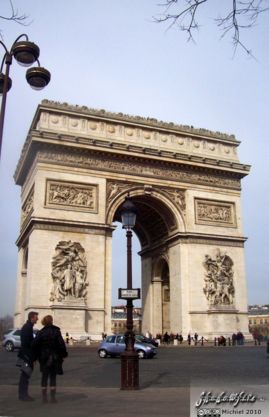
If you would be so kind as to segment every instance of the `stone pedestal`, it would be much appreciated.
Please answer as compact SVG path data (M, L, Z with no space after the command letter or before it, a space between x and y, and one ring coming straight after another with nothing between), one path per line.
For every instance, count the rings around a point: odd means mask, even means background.
M86 312L87 308L84 300L78 299L73 298L68 300L65 300L56 304L51 305L51 308L54 319L54 323L61 328L62 334L64 334L67 332L74 338L82 336L87 334L86 323Z

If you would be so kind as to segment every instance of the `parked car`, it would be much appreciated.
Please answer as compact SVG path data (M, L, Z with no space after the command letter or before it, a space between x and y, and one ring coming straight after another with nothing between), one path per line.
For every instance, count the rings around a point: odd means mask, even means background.
M156 347L158 347L159 346L155 339L148 337L145 336L141 334L136 334L135 337L135 339L139 342L150 344Z
M11 352L15 350L13 349L19 349L21 346L21 330L19 329L11 329L6 333L5 333L3 338L2 345L6 350L6 351ZM34 336L35 336L38 330L34 329Z
M3 334L4 335L8 334L9 333L13 330L15 329L11 328L6 330L5 330Z
M109 355L110 356L118 356L124 351L126 346L125 343L125 335L109 335L101 342L98 348L98 353L100 358L105 358ZM157 349L153 345L146 343L141 343L136 340L134 346L135 351L138 353L138 358L150 358L154 357L157 353Z
M21 346L21 340L20 336L21 334L21 330L19 329L10 329L8 333L4 334L2 344L6 351L11 352L16 348L20 348Z

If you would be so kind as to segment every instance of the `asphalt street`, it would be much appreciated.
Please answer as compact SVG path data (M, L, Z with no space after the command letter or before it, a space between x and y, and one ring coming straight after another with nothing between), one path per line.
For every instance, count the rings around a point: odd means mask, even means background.
M203 389L212 389L217 386L223 387L232 386L242 389L249 386L259 386L268 391L268 401L269 399L269 359L264 346L208 347L160 347L156 359L139 360L140 376L140 391L120 391L120 359L116 358L99 359L95 346L69 348L69 356L64 363L64 375L58 377L58 404L42 405L40 395L40 372L37 364L30 382L30 394L37 399L32 403L22 403L17 400L17 386L19 375L19 370L15 365L17 354L0 351L0 363L1 367L0 380L1 389L0 404L0 417L35 416L82 417L86 416L97 417L126 417L139 415L143 417L188 417L190 413L190 387L199 387Z

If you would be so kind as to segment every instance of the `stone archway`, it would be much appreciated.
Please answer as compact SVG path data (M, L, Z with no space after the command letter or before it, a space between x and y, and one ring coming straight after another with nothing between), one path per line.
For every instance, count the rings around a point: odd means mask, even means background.
M152 286L153 302L154 307L153 312L153 322L152 331L155 335L159 334L163 334L166 332L171 333L170 300L170 281L169 266L169 262L168 258L166 254L162 254L154 261L153 268Z
M171 330L170 319L170 285L169 268L167 263L166 262L163 266L161 274L162 286L162 332L160 333L164 334L165 332L169 332L169 334Z
M175 282L170 283L169 266L169 255L171 242L175 243L178 240L179 232L183 233L185 229L183 209L185 208L184 193L178 190L174 192L177 198L174 202L170 195L165 190L161 190L153 186L149 187L123 183L114 184L108 187L114 190L108 209L107 222L120 221L119 209L127 195L133 202L137 209L137 220L134 230L141 244L141 249L140 253L142 268L141 280L142 284L142 304L143 314L142 329L145 334L148 331L153 334L161 333L178 328L181 318L179 315L176 319L169 320L172 315L173 308L170 303L170 284L179 301L181 297ZM176 271L175 275L180 281L180 271Z
M130 116L46 101L39 105L33 121L15 173L15 182L22 187L21 224L18 240L19 260L15 325L20 327L31 308L42 314L53 314L55 321L63 330L77 335L86 334L99 339L102 333L111 333L111 269L113 221L119 220L119 208L128 194L139 210L135 231L141 243L143 330L154 334L165 329L185 335L196 332L208 338L222 335L228 336L239 330L248 334L247 298L244 262L244 238L242 231L240 204L241 179L249 173L249 166L240 163L237 154L238 141L231 135L138 117ZM28 247L27 276L23 276L24 247Z

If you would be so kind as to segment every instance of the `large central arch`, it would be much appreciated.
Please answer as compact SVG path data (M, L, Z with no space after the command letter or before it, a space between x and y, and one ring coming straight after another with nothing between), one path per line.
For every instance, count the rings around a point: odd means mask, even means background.
M135 230L141 244L143 330L154 334L168 332L187 334L196 332L208 338L220 335L228 336L237 331L248 332L246 283L244 264L244 239L242 232L240 201L241 179L249 172L249 167L240 163L237 156L238 141L233 136L154 120L111 113L75 106L45 101L38 108L25 143L15 174L16 183L22 187L21 226L17 243L19 251L15 324L20 327L31 308L42 314L53 314L56 324L73 335L86 334L99 339L103 333L111 333L111 283L112 239L115 221L120 221L119 208L128 195L139 210Z
M127 196L133 201L137 210L137 218L134 230L141 244L141 254L142 272L141 276L142 288L142 303L143 311L142 330L145 332L149 331L154 334L162 334L166 331L171 332L171 331L182 327L181 316L178 316L178 320L171 320L170 289L175 294L178 290L174 282L170 282L170 276L169 271L174 269L172 264L170 267L169 258L169 253L170 241L174 245L180 234L185 232L185 228L183 214L180 209L168 196L153 187L135 186L131 186L120 192L120 185L116 194L116 186L113 187L114 192L108 209L107 218L107 223L111 224L115 221L121 221L120 216L120 208L122 204ZM180 293L177 298L180 299Z

